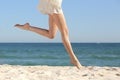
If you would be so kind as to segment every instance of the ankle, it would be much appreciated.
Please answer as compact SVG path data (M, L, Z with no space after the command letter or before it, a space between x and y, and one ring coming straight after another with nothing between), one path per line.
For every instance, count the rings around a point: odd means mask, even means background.
M32 31L32 27L30 25L28 28L29 31Z

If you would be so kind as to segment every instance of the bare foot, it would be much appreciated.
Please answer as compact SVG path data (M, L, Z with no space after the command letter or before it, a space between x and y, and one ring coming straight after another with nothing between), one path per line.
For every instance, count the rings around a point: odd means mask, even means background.
M29 23L27 23L23 25L17 24L16 23L15 27L25 30L29 30L30 26Z
M79 69L83 68L81 64L80 64L78 60L71 60L71 63Z

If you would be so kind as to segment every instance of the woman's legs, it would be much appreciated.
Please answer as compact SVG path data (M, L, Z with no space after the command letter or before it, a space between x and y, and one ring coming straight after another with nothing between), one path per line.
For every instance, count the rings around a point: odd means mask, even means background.
M64 20L64 15L62 14L53 14L49 15L49 30L44 29L36 27L30 26L29 23L23 24L25 25L16 24L15 26L22 29L38 33L39 34L47 37L51 39L55 37L58 27L61 33L63 43L66 49L70 56L71 62L73 64L79 69L82 67L78 60L76 56L75 56L70 43L69 38L68 31L65 19Z
M79 69L82 67L74 53L71 46L69 39L69 35L66 22L63 14L53 14L54 16L54 20L58 27L61 33L63 43L66 49L69 54L71 59L71 63L73 64Z
M54 24L53 15L49 15L49 30L44 29L32 26L29 25L29 23L23 24L25 25L16 24L15 26L22 29L34 32L49 38L52 39L54 38L58 29L55 23Z

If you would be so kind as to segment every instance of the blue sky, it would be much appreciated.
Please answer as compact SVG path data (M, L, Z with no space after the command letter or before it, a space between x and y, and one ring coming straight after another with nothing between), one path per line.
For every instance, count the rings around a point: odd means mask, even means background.
M64 14L66 18L68 27L69 29L70 37L70 41L73 42L120 42L120 0L63 0L62 9L63 7ZM32 32L28 31L21 30L16 28L14 28L14 26L16 23L23 24L27 22L29 22L31 25L36 26L43 28L48 28L48 16L40 13L37 8L39 0L1 0L0 3L0 42L61 42L61 39L60 32L58 32L55 38L56 39L51 40L49 39Z

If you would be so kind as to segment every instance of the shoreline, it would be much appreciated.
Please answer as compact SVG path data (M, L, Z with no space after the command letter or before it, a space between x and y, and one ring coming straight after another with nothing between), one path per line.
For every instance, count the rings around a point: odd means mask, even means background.
M92 66L85 66L85 68L78 70L76 67L72 66L49 66L45 65L33 66L29 66L13 65L8 65L4 64L6 65L0 65L0 79L3 80L120 80L120 67L110 67L104 66L106 67Z

